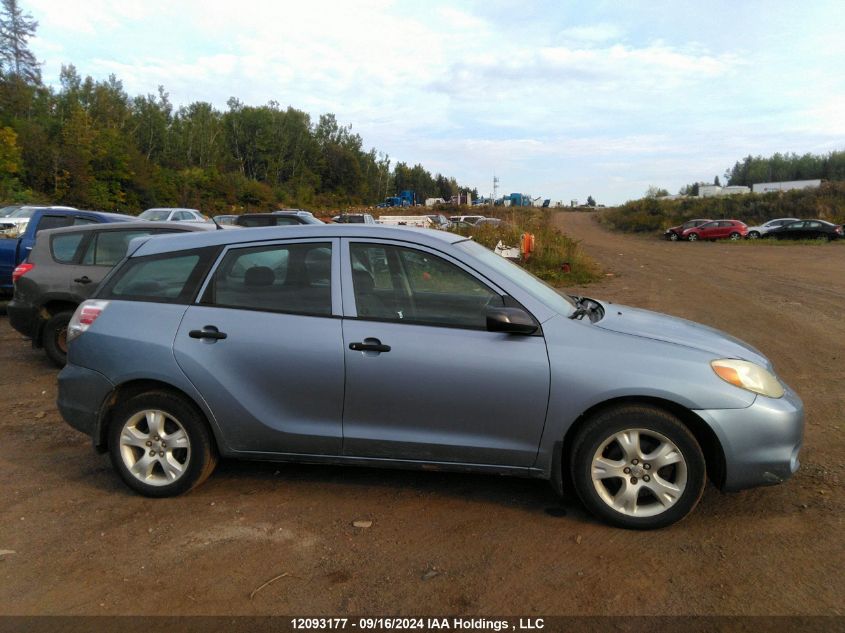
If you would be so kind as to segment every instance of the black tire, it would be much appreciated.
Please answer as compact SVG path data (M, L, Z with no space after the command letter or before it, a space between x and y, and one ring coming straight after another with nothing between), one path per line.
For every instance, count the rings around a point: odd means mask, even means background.
M756 231L752 231L748 233L747 238L750 239L757 239L761 237L760 233Z
M591 419L582 427L573 441L569 464L574 488L585 507L598 518L618 527L641 530L662 528L681 520L692 511L700 499L706 483L706 465L702 451L694 436L675 416L657 407L631 404L618 406L601 412ZM664 471L660 468L654 471L642 471L646 462L640 462L641 481L632 476L631 483L642 487L637 489L637 505L643 497L648 502L651 496L651 505L644 504L643 509L656 508L658 513L651 516L635 516L617 510L604 499L598 487L607 485L603 481L616 481L627 489L629 484L621 479L610 478L594 483L592 475L593 460L600 448L615 434L634 429L642 429L660 434L669 440L681 454L686 470L684 488L677 500L664 510L659 510L660 506L645 481L649 472L653 480L651 486L658 482L657 474L662 472L661 477L676 471ZM609 497L612 493L605 488L604 494ZM646 433L642 433L646 441L650 440ZM672 470L678 466L666 466Z
M73 311L63 311L54 315L48 320L43 329L41 338L43 347L48 358L59 368L63 368L67 361L67 344L66 337L68 324L73 315Z
M211 432L203 415L194 404L173 393L165 391L150 391L131 397L117 405L112 412L108 432L108 446L112 464L127 486L145 496L157 498L175 496L188 492L203 482L211 475L218 461L218 455ZM189 440L189 449L184 464L184 471L174 482L160 485L155 485L142 481L131 473L122 455L121 436L125 424L135 416L144 410L158 410L178 421ZM146 449L142 449L143 457L146 453ZM157 467L163 473L163 468Z

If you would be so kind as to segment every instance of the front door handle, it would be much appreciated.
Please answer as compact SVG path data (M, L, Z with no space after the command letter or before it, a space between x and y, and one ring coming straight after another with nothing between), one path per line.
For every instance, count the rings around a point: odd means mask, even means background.
M227 338L227 334L219 331L217 327L211 325L207 325L201 330L192 330L188 333L190 337L196 339L204 339L221 340Z
M75 278L73 281L76 283L83 284L88 284L92 282L90 278L86 276L83 276L79 278Z
M389 345L385 345L375 338L368 338L361 342L354 342L349 344L349 349L354 351L373 352L388 352L392 349Z

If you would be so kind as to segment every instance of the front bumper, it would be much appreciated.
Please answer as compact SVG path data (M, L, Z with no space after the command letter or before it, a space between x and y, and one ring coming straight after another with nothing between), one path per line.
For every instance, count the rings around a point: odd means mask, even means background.
M796 393L786 386L784 397L777 399L758 396L750 406L744 409L699 410L694 411L713 429L721 443L725 459L724 490L733 491L760 486L781 483L793 475L800 466L799 453L802 443L804 423L803 403Z
M7 305L7 313L10 325L16 330L26 337L32 338L35 334L37 330L37 325L39 317L37 309L30 305L21 303L13 299Z
M99 415L104 402L114 389L114 385L104 376L98 372L68 363L60 372L58 378L58 391L57 406L64 420L72 427L92 437L96 446L101 443L99 423Z

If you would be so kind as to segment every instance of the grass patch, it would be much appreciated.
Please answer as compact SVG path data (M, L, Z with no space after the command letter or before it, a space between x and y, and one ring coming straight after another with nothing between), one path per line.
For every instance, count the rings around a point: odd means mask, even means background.
M489 225L458 230L454 232L470 237L487 248L494 249L500 239L505 246L519 246L521 235L525 233L532 233L535 237L535 249L529 258L518 262L525 268L548 283L557 286L586 284L597 280L602 276L601 269L595 261L585 253L579 242L567 236L552 225L553 211L534 208L505 209L486 207L474 207L471 213L500 218L504 223L497 227ZM569 272L564 272L564 264L568 264ZM452 214L467 213L460 211Z

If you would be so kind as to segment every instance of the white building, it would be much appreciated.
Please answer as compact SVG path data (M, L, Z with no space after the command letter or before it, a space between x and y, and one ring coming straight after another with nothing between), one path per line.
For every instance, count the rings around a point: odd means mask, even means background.
M751 192L750 188L746 186L728 186L722 187L718 185L699 185L698 192L698 197L711 197L729 195L746 194Z
M698 197L713 197L722 195L722 187L718 185L699 185L698 190Z
M753 184L753 193L763 193L801 189L812 189L820 187L821 183L820 179L811 180L791 181L762 183Z

